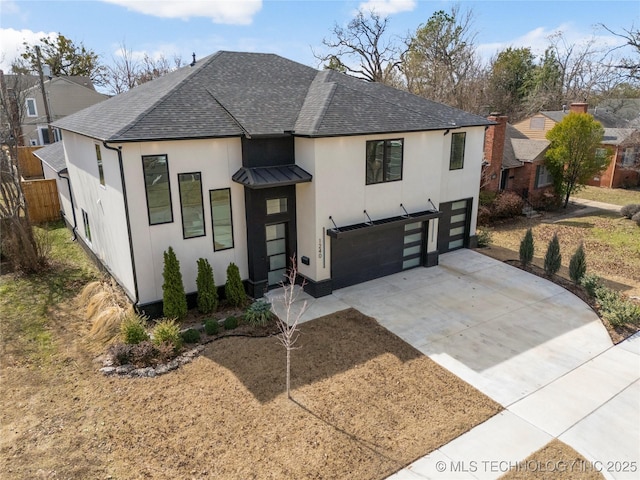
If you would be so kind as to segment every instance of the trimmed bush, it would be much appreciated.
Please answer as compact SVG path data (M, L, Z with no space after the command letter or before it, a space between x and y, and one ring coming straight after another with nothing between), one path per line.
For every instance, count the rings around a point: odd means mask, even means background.
M159 345L165 342L169 342L173 346L173 350L177 352L182 346L182 339L179 327L174 319L164 319L156 324L153 330L153 342L155 345Z
M214 312L218 306L218 297L213 274L213 270L207 259L199 258L197 261L197 268L198 272L196 281L197 289L197 305L199 313L208 314Z
M200 341L201 335L199 331L195 329L188 329L180 334L184 343L191 344L197 343Z
M234 263L230 263L227 269L227 278L225 286L225 294L227 303L234 307L241 307L245 305L247 301L247 297L243 286L238 267Z
M217 320L212 318L210 318L205 321L204 327L206 335L215 335L218 333L220 325L219 324Z
M620 211L620 214L625 217L631 220L633 216L639 212L640 212L640 204L630 204L623 206Z
M477 221L478 225L487 225L490 223L492 216L491 210L489 207L482 205L481 204L478 208Z
M153 343L147 340L132 346L131 351L131 363L138 367L144 367L149 366L157 362L158 352L156 348Z
M521 215L524 205L524 200L519 195L514 192L508 191L504 191L498 195L492 205L493 214L495 218L510 218Z
M263 300L258 300L250 305L244 315L244 318L247 323L252 326L265 326L273 316L271 309L271 304Z
M569 273L570 277L575 284L579 284L586 272L587 265L586 264L586 258L582 242L580 244L573 255L570 260L569 269Z
M556 274L559 270L561 266L561 259L560 246L558 238L555 232L553 236L549 243L547 251L545 255L544 262L544 268L546 273L550 276Z
M530 264L533 258L534 254L534 242L531 227L526 231L525 235L520 244L519 253L520 260L523 266L526 267Z
M636 324L640 323L640 306L627 299L617 291L604 287L599 287L596 291L596 298L600 307L601 315L614 326L618 326L628 324Z
M490 206L495 200L498 194L496 192L488 190L480 190L479 195L479 205L482 206Z
M602 281L600 277L594 274L586 274L581 278L580 283L585 289L590 297L595 297L597 290L602 287Z
M640 225L640 212L639 212L635 214L631 217L631 220L635 222L639 227Z
M129 344L119 343L115 343L108 348L107 352L113 360L115 365L124 365L128 364L132 362L132 354L131 352L133 345Z
M133 311L125 316L120 326L120 331L122 339L126 344L137 344L149 340L149 336L146 330L146 319Z
M230 316L224 320L224 326L225 330L232 330L238 327L238 321L236 317L232 316Z
M492 231L487 228L479 228L476 233L477 243L478 247L487 247L491 244L492 240Z
M170 318L182 319L187 313L187 304L183 281L179 262L171 246L164 252L163 287L163 313L165 317Z

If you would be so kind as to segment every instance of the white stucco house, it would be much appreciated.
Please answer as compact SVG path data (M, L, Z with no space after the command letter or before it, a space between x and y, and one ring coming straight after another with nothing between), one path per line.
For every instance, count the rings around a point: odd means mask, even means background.
M492 123L486 119L379 84L365 82L334 71L319 71L272 54L220 52L54 123L62 132L67 172L71 182L80 239L116 279L139 308L152 315L161 312L163 252L171 245L180 261L186 292L196 294L196 260L203 256L213 265L216 283L222 286L229 262L237 263L249 294L256 298L280 282L291 258L295 253L299 273L307 280L306 291L315 296L324 296L339 288L407 269L437 265L439 254L474 244L485 127Z

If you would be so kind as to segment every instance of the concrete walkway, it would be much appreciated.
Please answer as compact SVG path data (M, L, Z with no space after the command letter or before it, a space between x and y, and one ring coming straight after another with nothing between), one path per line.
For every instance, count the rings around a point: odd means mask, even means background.
M395 474L390 479L460 478L494 479L553 439L558 438L574 448L603 471L606 478L638 478L640 463L640 335L614 347L605 329L594 312L574 295L550 282L470 250L458 250L441 256L439 267L419 268L338 290L328 297L314 299L303 293L300 298L308 302L308 309L303 318L310 319L351 307L375 318L384 326L438 363L504 406L506 410ZM268 295L276 301L278 290Z
M605 210L613 212L619 213L622 207L618 205L601 202L590 200L573 197L570 198L570 203L583 206L595 210Z

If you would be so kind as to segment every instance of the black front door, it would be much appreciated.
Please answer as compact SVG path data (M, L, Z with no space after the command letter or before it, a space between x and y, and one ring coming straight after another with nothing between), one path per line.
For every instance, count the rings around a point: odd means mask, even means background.
M254 189L245 187L245 198L247 225L248 267L249 272L248 293L254 298L259 298L271 287L278 286L283 279L292 257L296 251L296 220L295 185L281 187Z

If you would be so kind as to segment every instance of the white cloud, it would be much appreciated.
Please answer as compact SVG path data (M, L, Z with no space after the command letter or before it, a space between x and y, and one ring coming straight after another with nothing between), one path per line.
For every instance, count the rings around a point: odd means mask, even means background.
M38 43L41 38L46 37L53 38L57 37L57 32L34 32L28 29L18 30L10 28L0 28L0 67L4 72L8 72L11 68L11 64L19 55L23 51L24 47L23 43L26 42L32 45Z
M365 11L373 11L382 16L386 16L397 13L414 10L417 4L416 0L368 0L368 1L360 3L359 10Z
M561 32L567 45L584 45L588 42L593 41L596 49L603 50L607 50L622 45L625 41L606 32L598 35L596 31L587 32L576 29L572 23L563 23L554 28L549 28L539 27L529 31L522 35L508 41L486 43L478 45L477 50L481 58L485 61L487 61L501 51L509 47L520 48L529 47L534 55L538 57L542 56L547 47L550 45L550 37Z
M192 17L208 17L215 23L245 25L251 24L254 15L262 9L262 0L152 0L102 0L106 2L122 6L130 10L147 15L165 18L178 18L186 20Z

